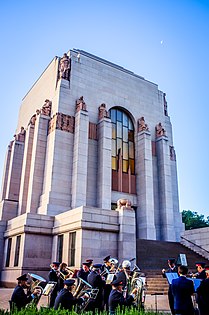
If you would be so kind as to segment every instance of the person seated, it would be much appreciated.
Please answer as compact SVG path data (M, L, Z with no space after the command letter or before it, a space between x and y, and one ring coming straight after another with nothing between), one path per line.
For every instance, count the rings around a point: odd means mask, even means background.
M87 278L90 273L90 262L83 262L82 264L82 268L80 268L77 274L77 277L83 279L85 281L87 281Z
M197 262L196 265L197 273L196 275L196 279L206 279L205 264L204 262Z
M29 290L27 295L24 291L25 288L28 288L27 283L28 277L27 279L27 274L24 274L17 278L18 282L18 284L15 288L12 294L10 302L11 309L12 311L15 307L19 311L23 308L35 298L40 292L38 289L35 289L31 295L31 292Z
M115 315L116 310L119 305L121 309L123 305L126 306L130 306L134 300L135 294L136 294L138 289L136 288L134 288L130 295L126 295L126 297L124 297L123 292L123 282L117 279L112 282L112 290L111 290L108 302L109 306L109 311L110 315Z
M89 296L85 295L82 297L78 298L78 299L74 297L71 291L72 291L74 286L75 280L71 279L69 279L64 281L64 288L60 291L55 300L54 307L54 308L56 311L59 307L71 311L73 306L74 305L83 303L84 299L88 297Z

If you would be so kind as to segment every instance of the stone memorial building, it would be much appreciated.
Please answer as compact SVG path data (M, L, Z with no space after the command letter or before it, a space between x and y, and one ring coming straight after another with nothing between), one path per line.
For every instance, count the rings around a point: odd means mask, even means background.
M11 285L21 273L33 272L46 277L52 260L65 261L70 266L79 267L81 261L91 257L96 262L101 262L103 257L110 255L120 260L136 257L136 239L178 241L183 227L179 210L176 158L172 135L172 126L168 112L165 94L159 90L157 85L124 68L81 50L72 49L61 58L55 57L22 100L15 136L8 146L3 177L0 207L0 245L3 249L0 253L1 283Z

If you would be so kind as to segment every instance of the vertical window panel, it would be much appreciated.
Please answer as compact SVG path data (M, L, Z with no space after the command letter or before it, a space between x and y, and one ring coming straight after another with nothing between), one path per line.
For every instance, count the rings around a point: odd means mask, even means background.
M124 127L123 128L123 140L124 142L128 142L128 128Z
M62 262L63 250L63 233L62 235L58 235L58 239L57 250L57 258L58 262L62 263L60 262Z
M117 155L119 155L119 151L122 155L122 139L118 139L117 137Z
M119 110L117 110L117 121L118 121L122 122L123 118L122 120L123 116L122 118L122 112Z
M123 113L123 126L124 126L128 127L129 123L129 120L127 114Z
M71 266L75 266L75 260L76 244L76 232L72 232L70 233L69 234L69 258L68 265Z
M123 159L128 160L129 157L128 152L128 143L124 142L123 143Z
M132 159L134 159L134 143L133 142L129 142L129 157Z
M115 139L116 139L116 124L112 124L112 138Z
M111 121L115 123L116 123L116 111L117 110L113 109L111 111Z
M121 122L117 122L117 138L122 138L122 123Z
M132 121L129 119L129 130L134 130Z
M134 174L135 172L135 168L134 161L135 160L131 159L130 158L129 163L131 171L131 174Z
M113 170L117 170L117 161L116 157L112 157L112 168Z
M134 142L134 132L129 130L128 133L128 139L130 142Z
M113 139L112 142L112 156L115 157L116 155L116 140Z
M19 236L21 235L17 236L16 240L15 255L14 262L14 266L18 266L19 262L20 245L21 240L21 236Z
M127 160L123 160L122 166L124 174L125 173L129 172L128 171L128 165L129 161Z
M9 238L7 244L7 249L6 260L5 267L9 267L10 263L11 250L12 242L12 238Z

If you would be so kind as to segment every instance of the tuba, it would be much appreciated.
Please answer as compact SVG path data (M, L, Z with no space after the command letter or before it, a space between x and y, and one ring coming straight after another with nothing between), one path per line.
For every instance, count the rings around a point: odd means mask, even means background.
M47 281L42 277L36 274L30 273L28 273L29 279L29 290L32 294L36 288L37 291L38 289L38 293L32 301L32 305L33 304L37 305L41 297L43 292L43 287L39 284Z
M81 297L85 294L89 295L88 296L88 297L81 305L77 305L77 312L80 313L86 310L87 307L90 302L90 301L95 300L99 291L99 289L95 289L87 282L81 278L77 278L79 279L79 283L77 287L75 292L74 292L73 296L77 298Z

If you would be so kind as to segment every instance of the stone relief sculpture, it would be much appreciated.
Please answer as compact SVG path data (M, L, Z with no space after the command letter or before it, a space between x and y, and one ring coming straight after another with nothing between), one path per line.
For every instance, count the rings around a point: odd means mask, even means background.
M34 125L35 125L36 118L36 114L34 114L31 118L28 125L31 125L29 124Z
M160 123L155 127L156 133L156 137L165 136L166 134L166 132L164 128L163 128L161 123Z
M109 118L109 114L107 110L106 109L106 104L102 103L99 107L98 109L99 113L98 114L98 118L99 120L105 118Z
M25 131L24 127L21 127L21 129L19 133L14 135L15 140L17 141L24 142L25 138Z
M172 146L168 147L170 148L170 160L175 161L176 161L176 155L175 151L174 146Z
M148 125L145 123L145 121L144 117L141 117L138 121L138 132L145 131L149 131Z
M69 57L65 52L63 56L60 60L59 67L59 79L65 79L69 81L70 77L70 59Z
M166 93L163 93L164 107L164 112L165 116L168 116L167 105L166 97Z
M85 103L82 95L80 98L76 100L76 112L79 112L80 110L87 111L86 103Z
M46 99L44 104L41 109L41 114L45 115L46 116L50 116L51 112L51 110L52 102L50 100Z
M73 133L74 131L74 117L72 116L66 115L62 113L56 113L52 118L49 123L49 133L50 133L56 129L61 130L67 132Z
M117 209L124 209L124 208L126 209L133 210L131 202L129 199L119 199L117 202Z

